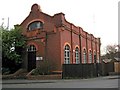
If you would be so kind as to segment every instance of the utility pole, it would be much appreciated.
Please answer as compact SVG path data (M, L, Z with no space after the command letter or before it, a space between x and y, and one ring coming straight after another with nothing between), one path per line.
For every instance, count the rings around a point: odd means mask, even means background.
M9 29L9 16L8 18L7 25L7 29Z

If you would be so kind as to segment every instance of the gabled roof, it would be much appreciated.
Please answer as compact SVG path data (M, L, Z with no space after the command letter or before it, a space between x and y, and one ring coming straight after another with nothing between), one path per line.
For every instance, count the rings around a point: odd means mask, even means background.
M117 61L120 61L120 58L119 57L115 57L116 62Z

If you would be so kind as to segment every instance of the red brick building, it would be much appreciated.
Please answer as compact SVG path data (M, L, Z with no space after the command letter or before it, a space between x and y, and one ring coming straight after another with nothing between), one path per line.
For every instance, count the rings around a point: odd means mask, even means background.
M44 66L44 61L47 61L51 63L54 67L53 69L52 67L52 71L61 71L62 69L62 64L71 64L88 63L92 63L101 62L100 59L100 47L101 43L100 42L100 38L97 38L83 30L81 27L78 27L73 24L69 22L65 19L65 15L62 13L58 13L53 16L43 13L39 5L35 4L31 7L31 11L27 17L21 24L20 26L22 27L22 32L27 38L27 53L25 54L24 67L28 69L28 71L32 70L34 68L39 67L43 64Z

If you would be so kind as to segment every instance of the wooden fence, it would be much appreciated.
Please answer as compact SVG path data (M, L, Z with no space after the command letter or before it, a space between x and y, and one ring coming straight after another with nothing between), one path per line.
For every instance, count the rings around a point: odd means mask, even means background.
M62 78L66 78L70 77L77 78L84 78L97 77L97 76L102 74L102 69L101 64L63 64L63 67Z
M110 74L108 73L115 72L115 69L114 62L110 62L106 63L102 63L102 75L106 76Z

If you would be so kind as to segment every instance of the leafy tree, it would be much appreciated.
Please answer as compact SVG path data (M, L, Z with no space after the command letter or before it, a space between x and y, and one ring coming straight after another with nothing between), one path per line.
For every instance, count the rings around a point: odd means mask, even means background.
M2 35L1 28L3 27L0 27L0 67L2 67ZM1 74L1 70L0 68L0 72Z
M2 31L2 67L6 67L11 69L11 68L15 69L19 68L15 66L22 64L20 63L22 63L22 51L24 50L26 41L25 38L21 33L21 29L18 25L14 27L14 29L9 30L2 27L3 28L0 28L1 33Z

